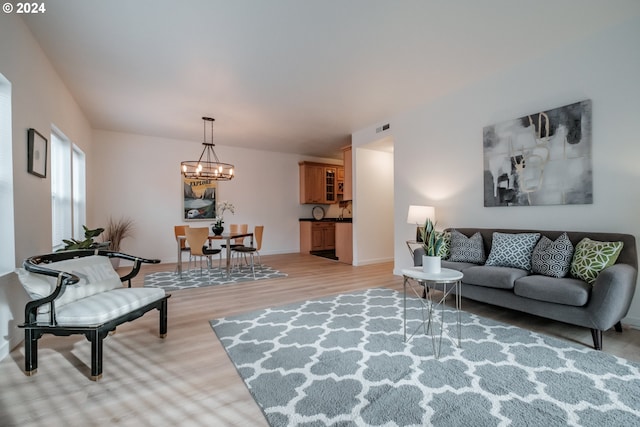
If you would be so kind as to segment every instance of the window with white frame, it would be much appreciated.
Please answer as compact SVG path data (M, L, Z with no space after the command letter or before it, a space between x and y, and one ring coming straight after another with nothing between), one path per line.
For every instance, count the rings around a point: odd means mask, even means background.
M72 181L72 197L73 209L72 213L73 221L73 237L81 239L84 237L84 232L83 227L86 223L86 178L85 156L84 152L75 145L72 146L72 168L73 172Z
M12 156L12 130L11 123L12 119L11 110L11 83L0 73L0 236L2 236L2 241L0 245L0 276L15 270L14 204L13 201L13 179Z
M52 209L52 248L56 250L64 246L63 239L75 238L80 240L84 239L83 226L86 220L86 178L85 155L80 148L73 144L58 131L54 130L51 135L51 187Z

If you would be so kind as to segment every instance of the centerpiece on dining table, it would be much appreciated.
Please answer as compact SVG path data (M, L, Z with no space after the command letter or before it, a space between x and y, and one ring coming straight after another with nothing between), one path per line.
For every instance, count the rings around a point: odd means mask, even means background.
M211 228L212 232L216 235L221 235L224 230L224 220L223 216L225 211L229 211L233 214L235 214L235 206L227 201L223 201L218 203L216 212L216 216L213 223L211 223Z

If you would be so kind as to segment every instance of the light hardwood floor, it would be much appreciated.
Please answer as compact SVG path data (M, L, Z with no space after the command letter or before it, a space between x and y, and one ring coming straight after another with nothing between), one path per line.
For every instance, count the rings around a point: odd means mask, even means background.
M139 426L262 426L267 424L259 408L252 398L209 325L209 320L263 308L373 287L386 287L402 291L402 278L392 274L392 263L356 267L309 255L289 254L263 257L263 262L289 275L285 278L172 292L169 302L169 333L165 340L158 338L158 314L154 311L118 328L117 333L104 341L104 377L98 382L89 381L90 344L82 337L43 337L40 341L38 373L30 378L24 375L23 347L19 346L0 362L0 426L104 426L108 425ZM463 309L484 316L590 346L592 341L588 330L543 319L463 299ZM625 327L623 333L604 332L604 351L640 362L640 331ZM145 266L134 286L142 286L144 272L173 270L174 264Z

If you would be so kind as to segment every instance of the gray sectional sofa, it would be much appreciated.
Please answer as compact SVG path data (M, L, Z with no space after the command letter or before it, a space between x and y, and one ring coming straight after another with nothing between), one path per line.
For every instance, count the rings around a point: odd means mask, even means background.
M592 284L569 275L559 278L534 273L518 268L442 260L442 267L454 269L463 272L461 295L466 298L492 304L571 324L586 327L591 329L595 349L602 350L602 332L614 326L618 333L622 331L621 319L626 316L635 292L638 264L636 245L634 235L612 233L566 232L574 247L585 237L597 241L609 242L622 241L623 245L615 264L602 270ZM517 230L511 229L457 228L455 230L469 237L477 232L481 234L486 256L491 253L494 232L515 234L520 233L537 233L555 241L564 231ZM422 265L423 248L418 248L414 253L414 266Z

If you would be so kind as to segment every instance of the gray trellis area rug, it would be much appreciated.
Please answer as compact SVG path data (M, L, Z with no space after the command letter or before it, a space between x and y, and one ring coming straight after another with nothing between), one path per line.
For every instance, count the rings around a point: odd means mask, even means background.
M419 332L407 344L403 340L403 294L389 289L378 288L278 307L211 321L212 327L269 423L273 426L481 426L625 426L640 425L640 364L583 346L546 336L463 312L461 348L448 339L443 340L439 359L434 359L431 339ZM421 311L414 296L407 316L412 330L420 324ZM444 324L446 330L455 331L455 316L447 314Z
M288 275L265 265L264 264L262 268L255 266L255 280L250 268L245 267L240 271L235 270L231 273L230 277L226 277L226 271L224 266L222 274L217 267L211 269L211 273L207 274L206 267L202 272L201 276L199 268L191 271L184 271L181 277L173 271L156 272L145 275L144 280L144 287L157 287L162 288L168 291L175 290L195 288L225 284L286 277Z

